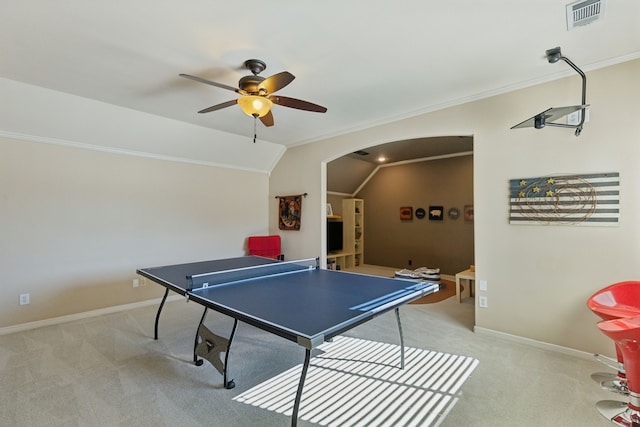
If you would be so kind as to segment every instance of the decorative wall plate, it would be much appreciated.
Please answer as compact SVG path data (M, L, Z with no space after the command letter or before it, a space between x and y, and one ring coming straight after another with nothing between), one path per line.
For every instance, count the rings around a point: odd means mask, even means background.
M465 221L473 221L474 219L474 205L465 205L464 208L464 217Z
M442 206L429 206L429 220L437 221L441 221L443 220L444 212L444 207Z
M459 209L455 208L451 208L448 210L448 214L449 218L453 219L457 219L460 215L460 213Z
M403 220L412 220L413 216L413 208L411 207L401 207L400 210L400 219Z

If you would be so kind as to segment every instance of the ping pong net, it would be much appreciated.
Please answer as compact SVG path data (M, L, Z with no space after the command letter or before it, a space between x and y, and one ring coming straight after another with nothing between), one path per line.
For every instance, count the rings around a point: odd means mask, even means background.
M319 268L319 260L316 258L307 259L282 262L277 262L261 265L197 274L186 276L187 282L187 291L192 291L209 287L225 285L237 282L300 272Z

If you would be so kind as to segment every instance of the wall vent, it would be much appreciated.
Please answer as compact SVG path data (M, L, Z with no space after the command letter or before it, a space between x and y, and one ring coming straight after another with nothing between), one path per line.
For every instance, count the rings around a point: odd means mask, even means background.
M573 30L575 27L584 26L602 18L606 4L606 0L581 0L567 5L566 8L567 30Z

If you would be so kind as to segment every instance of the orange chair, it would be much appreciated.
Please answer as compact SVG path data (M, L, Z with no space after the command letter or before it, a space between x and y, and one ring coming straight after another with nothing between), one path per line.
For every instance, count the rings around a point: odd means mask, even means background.
M284 256L281 250L281 240L279 235L272 235L268 236L252 236L248 238L248 249L249 255L259 256L281 260L284 260Z

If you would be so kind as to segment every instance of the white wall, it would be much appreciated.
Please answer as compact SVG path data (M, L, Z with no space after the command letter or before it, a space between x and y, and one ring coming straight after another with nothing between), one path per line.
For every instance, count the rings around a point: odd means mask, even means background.
M267 210L268 174L145 158L0 137L0 269L1 273L0 328L19 324L159 297L163 288L150 282L145 286L134 289L132 283L137 268L191 261L244 255L246 236L268 232ZM30 293L30 305L18 306L20 293Z
M577 104L580 99L580 79L576 76L396 122L288 150L272 172L269 191L273 194L294 187L309 192L313 209L305 211L302 231L285 235L289 258L300 256L318 256L323 253L323 207L326 199L323 163L360 148L409 138L455 135L474 135L475 246L477 277L488 281L489 309L476 309L476 326L584 351L612 354L613 346L596 328L597 317L585 307L586 299L598 289L621 280L640 279L640 196L637 185L640 179L640 124L638 120L640 92L637 77L640 73L640 60L588 72L587 100L591 105L591 120L577 139L571 130L558 128L509 130L511 126L549 107ZM508 181L513 178L569 173L621 172L621 221L618 227L516 226L508 225ZM275 207L270 206L270 225L277 224Z
M250 235L268 233L268 174L285 148L279 145L261 142L254 145L250 139L5 79L0 79L0 274L0 328L151 299L160 296L163 288L153 284L133 289L136 268L197 260L245 255L245 240ZM25 306L18 305L20 293L30 293L31 303Z

